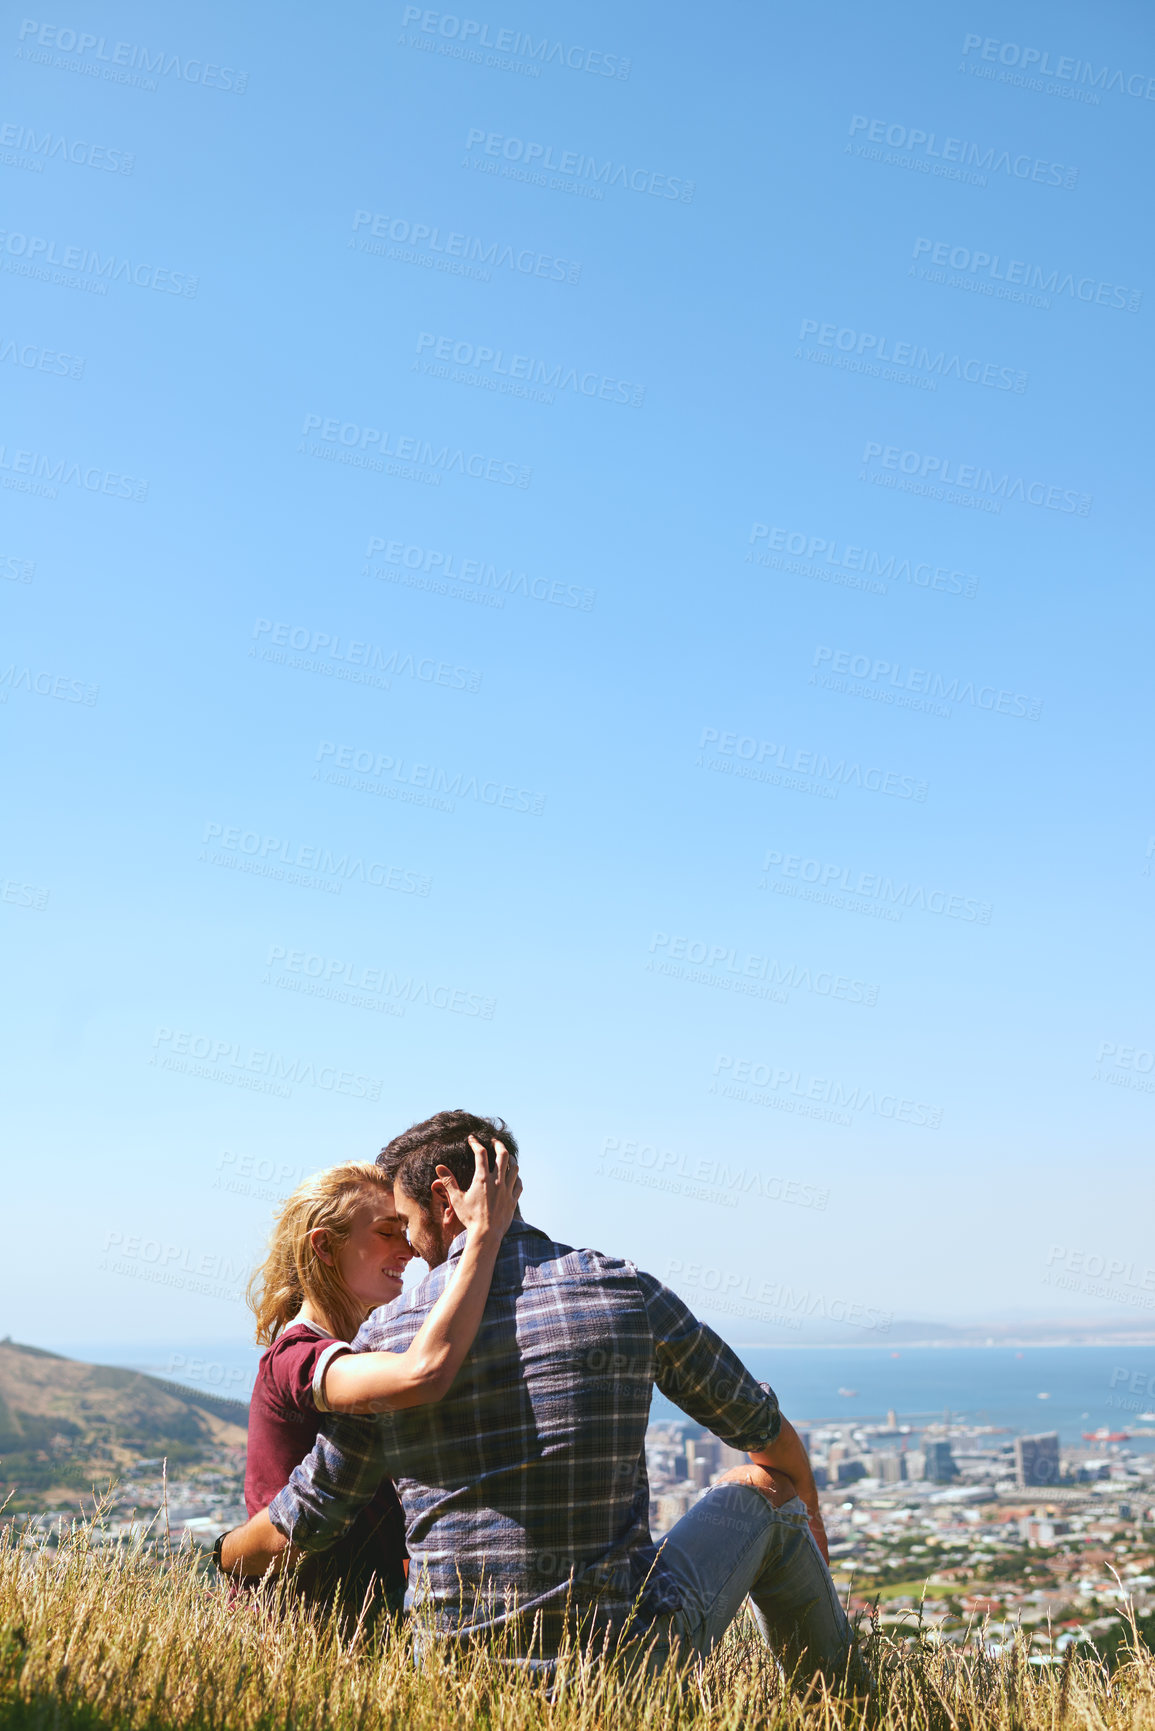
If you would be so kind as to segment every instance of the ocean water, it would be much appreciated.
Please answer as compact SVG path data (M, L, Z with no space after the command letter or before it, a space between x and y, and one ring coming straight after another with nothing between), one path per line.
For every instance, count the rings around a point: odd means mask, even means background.
M1103 1346L895 1348L737 1348L751 1371L774 1388L783 1411L796 1423L881 1418L891 1409L915 1427L945 1416L970 1424L995 1426L1013 1433L1056 1430L1065 1444L1077 1444L1087 1430L1155 1429L1155 1419L1142 1426L1138 1414L1155 1412L1155 1346L1141 1349ZM1137 1452L1155 1447L1155 1437L1134 1439L1131 1445ZM675 1407L662 1400L661 1417L677 1416Z
M916 1428L947 1413L960 1422L997 1426L1010 1432L1057 1430L1064 1444L1078 1444L1083 1433L1104 1427L1118 1431L1136 1427L1155 1431L1155 1419L1143 1425L1139 1414L1155 1412L1155 1346L1139 1348L1109 1346L952 1348L775 1348L738 1346L736 1350L754 1374L774 1387L784 1412L796 1423L881 1418L891 1409ZM260 1351L246 1343L200 1342L150 1348L105 1342L56 1343L53 1349L90 1362L123 1365L231 1399L248 1401ZM653 1410L655 1420L684 1417L677 1408L656 1393ZM1138 1452L1155 1448L1155 1437L1134 1437L1130 1446Z
M182 1341L170 1344L148 1344L84 1340L65 1340L49 1342L49 1349L86 1362L132 1369L226 1399L248 1403L262 1350L245 1341Z

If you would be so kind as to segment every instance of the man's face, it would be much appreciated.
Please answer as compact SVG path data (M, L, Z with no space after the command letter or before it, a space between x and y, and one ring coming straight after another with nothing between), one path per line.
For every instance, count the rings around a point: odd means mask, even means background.
M432 1206L424 1206L409 1195L398 1181L394 1189L394 1200L398 1216L405 1228L413 1253L425 1260L431 1269L439 1266L447 1260L450 1244L462 1229L455 1213L435 1187L431 1200Z

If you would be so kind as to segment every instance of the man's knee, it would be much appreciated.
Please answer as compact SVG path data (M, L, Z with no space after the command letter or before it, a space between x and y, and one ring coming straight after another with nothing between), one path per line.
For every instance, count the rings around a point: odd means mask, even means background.
M715 1485L742 1484L759 1491L769 1499L775 1508L780 1508L797 1494L793 1481L783 1472L748 1463L729 1470L714 1481Z

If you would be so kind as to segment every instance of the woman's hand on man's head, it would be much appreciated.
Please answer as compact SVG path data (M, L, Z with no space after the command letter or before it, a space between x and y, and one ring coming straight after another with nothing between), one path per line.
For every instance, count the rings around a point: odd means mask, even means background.
M463 1191L448 1166L437 1166L437 1179L462 1226L479 1236L502 1237L514 1217L523 1187L518 1172L517 1162L499 1139L494 1141L494 1167L490 1168L488 1151L478 1138L471 1135L468 1140L475 1157L475 1170L469 1189Z

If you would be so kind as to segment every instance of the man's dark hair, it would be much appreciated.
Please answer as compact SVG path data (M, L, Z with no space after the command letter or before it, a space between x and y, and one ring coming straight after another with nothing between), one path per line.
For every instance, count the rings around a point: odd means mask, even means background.
M511 1155L517 1157L518 1143L501 1118L479 1116L459 1108L440 1112L402 1132L381 1150L376 1163L395 1186L399 1182L405 1193L424 1208L429 1208L437 1166L444 1165L451 1171L462 1189L469 1188L475 1169L475 1156L467 1140L474 1135L488 1151L491 1170L495 1159L493 1141L499 1139Z

